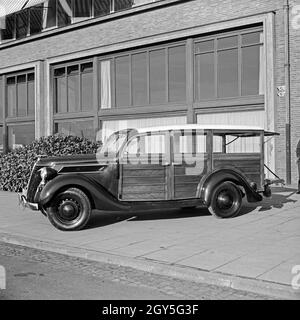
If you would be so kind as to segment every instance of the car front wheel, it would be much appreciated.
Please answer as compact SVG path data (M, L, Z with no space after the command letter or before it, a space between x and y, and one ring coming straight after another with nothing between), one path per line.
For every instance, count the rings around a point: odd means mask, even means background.
M242 195L240 190L234 183L230 182L224 182L215 188L213 191L209 208L208 208L211 214L218 218L232 218L238 215L240 211L242 204Z
M91 206L90 201L86 194L82 190L75 188L70 188L58 194L57 194L47 208L47 216L49 220L53 226L60 230L67 231L81 230L85 227L89 220L91 215Z

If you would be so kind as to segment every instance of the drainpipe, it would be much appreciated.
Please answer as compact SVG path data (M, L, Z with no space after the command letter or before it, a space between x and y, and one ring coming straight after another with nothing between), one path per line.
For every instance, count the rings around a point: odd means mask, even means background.
M285 49L285 62L284 66L285 72L285 78L286 94L285 98L286 112L286 124L285 128L286 138L286 183L291 185L291 111L290 78L290 55L289 24L290 20L289 17L290 7L289 0L284 0L284 27Z

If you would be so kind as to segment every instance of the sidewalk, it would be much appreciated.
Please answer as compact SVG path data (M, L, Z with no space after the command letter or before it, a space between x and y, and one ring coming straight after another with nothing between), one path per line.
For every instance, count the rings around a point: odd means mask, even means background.
M95 212L87 229L77 232L62 232L55 229L42 214L18 207L17 194L0 192L0 241L18 244L90 259L124 265L156 273L235 288L283 298L300 299L300 291L292 290L291 283L293 277L292 268L300 263L300 195L294 194L295 190L274 188L273 197L259 204L259 206L246 204L240 216L234 219L218 220L209 215L206 209L160 212L141 212L126 216L122 214Z

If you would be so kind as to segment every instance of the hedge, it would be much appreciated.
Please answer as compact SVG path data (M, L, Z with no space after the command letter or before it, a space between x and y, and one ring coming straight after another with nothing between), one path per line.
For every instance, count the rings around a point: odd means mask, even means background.
M26 146L18 148L6 154L0 154L0 190L15 192L21 192L27 185L33 165L37 160L39 155L54 156L59 156L79 154L89 154L96 153L101 143L96 143L84 138L73 136L68 136L60 134L56 134L48 137L43 137Z

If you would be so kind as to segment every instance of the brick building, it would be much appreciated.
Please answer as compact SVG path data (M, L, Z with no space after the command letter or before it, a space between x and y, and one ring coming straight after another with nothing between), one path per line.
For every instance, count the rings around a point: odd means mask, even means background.
M1 31L0 44L0 138L3 142L3 151L31 142L35 138L57 132L71 133L92 138L102 128L102 138L112 130L127 126L134 127L181 123L202 123L258 125L279 132L280 136L266 142L266 163L289 182L296 182L297 176L295 150L300 134L300 0L294 0L70 0L17 0L0 0Z

